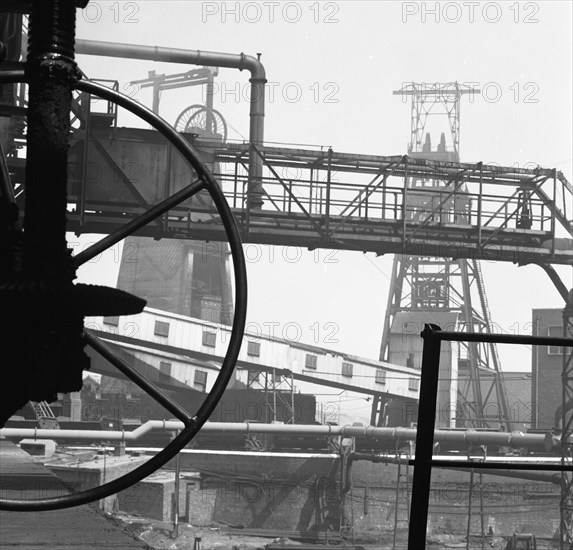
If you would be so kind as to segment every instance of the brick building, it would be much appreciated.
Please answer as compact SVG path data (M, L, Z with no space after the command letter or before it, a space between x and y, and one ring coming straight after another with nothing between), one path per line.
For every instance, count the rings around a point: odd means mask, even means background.
M562 385L561 381L562 367L562 348L554 346L532 346L532 370L531 401L534 405L533 409L533 428L540 429L550 429L555 427L555 411L562 401ZM532 309L532 335L537 336L550 336L559 337L563 336L563 309L557 308L553 309Z

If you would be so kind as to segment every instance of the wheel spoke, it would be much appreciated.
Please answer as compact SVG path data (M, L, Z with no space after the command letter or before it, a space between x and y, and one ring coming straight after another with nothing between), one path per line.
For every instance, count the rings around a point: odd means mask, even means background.
M197 179L190 184L160 203L154 206L142 214L112 233L102 239L85 250L77 254L74 258L75 266L80 266L97 256L112 246L116 244L139 229L195 194L205 188L205 184L202 179Z
M4 151L0 141L0 198L12 205L17 209L17 205L12 185ZM13 231L21 231L21 225L18 218L17 220L12 221L10 225Z
M138 372L124 359L120 356L101 340L94 335L87 329L84 336L87 343L121 372L152 397L187 426L192 422L192 417L183 407Z

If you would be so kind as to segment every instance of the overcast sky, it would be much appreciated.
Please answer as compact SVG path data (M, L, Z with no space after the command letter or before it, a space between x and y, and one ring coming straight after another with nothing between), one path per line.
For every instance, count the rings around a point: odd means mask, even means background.
M254 2L144 1L133 2L91 1L88 10L78 15L78 38L256 55L261 52L273 96L267 96L265 135L267 141L331 146L337 151L389 155L405 155L409 140L410 105L391 93L407 82L472 82L485 91L473 100L463 99L461 111L461 160L523 166L528 162L559 169L572 181L572 63L571 2ZM250 251L249 276L249 321L263 326L279 322L275 334L279 336L286 325L296 323L301 331L290 328L289 337L370 358L378 357L393 258L339 251L329 256L326 251L287 253L279 248ZM562 307L562 301L547 276L539 267L485 262L483 270L493 321L507 332L530 332L531 308ZM135 90L128 81L145 78L150 70L166 74L187 71L187 66L78 56L79 63L89 77L120 80L120 88L150 106L150 90ZM216 81L215 105L231 126L229 138L242 139L248 135L248 73L222 68ZM186 106L203 102L203 93L195 87L164 93L159 113L171 123ZM80 271L84 280L115 284L118 266L110 254ZM501 349L504 370L530 370L530 356L526 349L517 354ZM558 269L569 288L573 285L572 269Z

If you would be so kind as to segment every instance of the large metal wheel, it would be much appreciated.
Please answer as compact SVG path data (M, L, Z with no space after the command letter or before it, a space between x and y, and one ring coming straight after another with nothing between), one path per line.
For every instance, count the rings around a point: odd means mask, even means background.
M192 105L181 112L175 122L174 127L178 132L189 133L195 133L201 136L208 136L219 135L224 143L227 138L227 124L220 112L202 105Z
M195 435L213 412L230 379L239 353L245 326L247 299L246 267L239 232L231 211L218 184L193 148L168 124L150 110L125 95L89 81L80 81L75 88L115 103L141 118L161 133L185 158L198 176L197 180L84 251L75 257L76 265L81 265L172 208L201 190L206 190L210 195L220 215L227 234L232 255L236 287L236 304L229 346L213 388L194 416L136 371L107 345L89 332L85 331L85 341L115 366L125 375L147 392L183 423L184 427L178 436L156 455L144 464L124 476L95 488L78 493L38 500L0 500L0 510L17 511L37 511L61 509L89 503L107 497L128 487L143 479L158 469L179 452ZM24 70L0 72L0 83L25 82Z

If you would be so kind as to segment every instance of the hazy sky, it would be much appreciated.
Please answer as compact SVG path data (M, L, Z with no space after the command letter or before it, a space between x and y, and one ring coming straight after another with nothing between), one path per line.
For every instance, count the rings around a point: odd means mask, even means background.
M337 151L389 155L404 155L409 140L410 105L391 93L407 82L473 82L487 91L471 101L464 98L461 110L461 160L523 166L530 161L547 168L557 168L572 180L572 61L571 2L251 2L145 1L133 2L91 1L88 11L78 15L78 38L256 55L260 51L274 97L267 96L265 135L267 141L331 146ZM295 251L278 248L249 249L249 279L249 321L266 327L275 322L278 337L288 324L288 337L370 358L378 357L393 258L352 252ZM484 262L483 270L493 321L507 332L530 332L531 308L562 307L561 299L540 267ZM167 74L187 71L187 66L78 56L81 67L92 78L118 79L123 90L150 106L150 90L137 91L126 83L146 77L149 70ZM222 68L216 81L215 106L232 126L229 137L240 140L248 135L248 73ZM171 123L186 106L204 101L201 89L189 88L164 93L159 113ZM110 252L80 272L85 280L115 284L118 266ZM530 370L530 355L526 349L519 353L500 350L504 370ZM572 268L558 269L568 286L573 286Z

